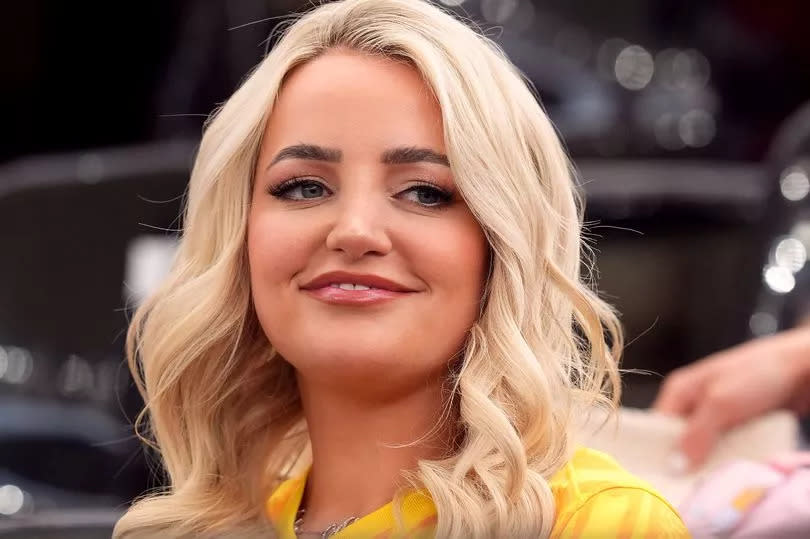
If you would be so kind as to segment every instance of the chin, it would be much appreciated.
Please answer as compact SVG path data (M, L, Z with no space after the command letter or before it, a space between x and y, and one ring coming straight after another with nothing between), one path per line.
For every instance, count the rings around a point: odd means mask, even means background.
M369 338L367 343L349 339L339 339L335 343L321 337L322 341L307 348L285 356L303 376L316 378L329 384L336 383L361 387L368 384L382 386L389 382L402 382L409 379L425 379L430 375L431 365L416 363L415 359L424 359L424 351L416 350L405 350L399 345Z
M339 339L331 342L321 342L308 347L299 356L307 363L316 364L321 368L335 367L368 370L372 369L391 368L402 364L404 360L404 352L401 347L389 346L379 340L367 339L371 342L361 342L366 339L353 340L349 339Z

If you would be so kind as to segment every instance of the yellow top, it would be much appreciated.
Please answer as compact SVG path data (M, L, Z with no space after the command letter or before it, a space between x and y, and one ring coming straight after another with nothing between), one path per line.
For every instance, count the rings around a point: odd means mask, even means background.
M657 539L690 537L680 517L670 504L648 484L623 469L610 457L598 451L583 448L578 450L570 461L550 479L550 485L556 502L556 517L551 538L582 539L607 537L632 539L653 537ZM428 495L412 491L403 498L404 529L396 530L392 502L361 518L333 536L336 539L349 539L434 538L437 511ZM305 487L307 474L285 481L272 493L267 503L267 513L281 539L295 539L293 525Z

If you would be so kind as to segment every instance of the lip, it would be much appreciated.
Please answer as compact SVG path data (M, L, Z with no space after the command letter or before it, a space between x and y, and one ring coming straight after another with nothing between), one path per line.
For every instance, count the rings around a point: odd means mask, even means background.
M324 273L300 287L307 294L325 303L343 305L370 305L388 301L406 296L417 291L394 281L373 274L357 274L337 271ZM372 288L366 290L346 290L331 286L334 283L349 283L365 285Z
M341 271L332 271L320 275L300 287L305 290L313 290L328 287L334 283L348 283L364 285L375 289L403 293L407 293L416 291L401 284L395 281L371 274L358 274ZM364 291L348 291L344 290L344 292L366 292Z

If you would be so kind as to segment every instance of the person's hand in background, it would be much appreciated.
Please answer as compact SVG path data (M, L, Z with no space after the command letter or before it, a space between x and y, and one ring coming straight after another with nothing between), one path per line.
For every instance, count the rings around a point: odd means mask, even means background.
M757 339L711 355L695 363L674 371L666 378L652 409L662 413L683 417L686 421L686 428L680 441L680 449L690 469L702 464L721 435L729 429L773 410L788 409L800 414L810 412L810 328L802 327L769 337Z

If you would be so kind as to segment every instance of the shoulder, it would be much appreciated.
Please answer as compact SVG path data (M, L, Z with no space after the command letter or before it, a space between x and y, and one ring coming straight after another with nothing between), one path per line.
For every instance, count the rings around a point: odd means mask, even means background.
M578 450L565 466L552 477L550 484L556 503L556 518L552 536L568 538L600 536L620 536L635 534L669 538L690 537L677 512L666 499L649 484L625 470L610 456L595 450L582 448Z

